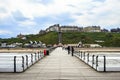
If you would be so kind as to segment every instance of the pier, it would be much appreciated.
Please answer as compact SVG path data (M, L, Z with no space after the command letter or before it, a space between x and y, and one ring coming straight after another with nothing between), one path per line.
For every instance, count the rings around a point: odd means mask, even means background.
M0 80L119 80L120 78L120 72L98 72L94 70L94 69L87 65L82 61L74 56L68 55L67 51L62 49L63 48L59 47L57 48L50 53L51 54L45 57L29 68L25 71L21 73L0 73Z

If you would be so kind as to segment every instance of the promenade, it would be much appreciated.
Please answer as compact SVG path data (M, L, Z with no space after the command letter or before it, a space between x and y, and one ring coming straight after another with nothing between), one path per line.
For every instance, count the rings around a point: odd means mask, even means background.
M60 47L58 48L57 48L52 52L51 53L49 56L47 56L32 66L24 72L22 73L0 73L0 80L120 80L120 72L98 72L93 69L77 58L73 56L73 57L70 55L68 55L66 50L62 50L62 48Z

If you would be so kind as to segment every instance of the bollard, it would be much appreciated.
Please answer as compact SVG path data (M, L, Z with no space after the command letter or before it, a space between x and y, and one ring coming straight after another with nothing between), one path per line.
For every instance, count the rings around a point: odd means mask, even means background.
M104 72L106 72L106 56L102 56L104 57Z
M14 72L16 72L16 56L14 56Z

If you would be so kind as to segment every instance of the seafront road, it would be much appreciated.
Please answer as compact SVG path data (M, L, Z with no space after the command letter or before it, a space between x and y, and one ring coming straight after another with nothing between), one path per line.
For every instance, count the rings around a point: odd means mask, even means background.
M50 53L51 54L47 56L38 62L36 63L25 71L26 72L18 73L0 73L0 80L120 80L120 72L98 72L93 69L77 58L75 57L70 55L70 54L68 55L66 50L64 50L60 47L57 48Z

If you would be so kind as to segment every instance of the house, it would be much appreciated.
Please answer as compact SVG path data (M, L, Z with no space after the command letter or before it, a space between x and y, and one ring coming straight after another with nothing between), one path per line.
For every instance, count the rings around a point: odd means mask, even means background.
M25 35L22 35L21 32L18 36L17 34L17 38L19 38L25 40L26 40L26 39Z
M79 32L83 31L83 28L82 27L74 26L68 26L70 25L65 26L61 26L58 24L54 24L56 25L53 25L46 29L46 32L54 31L57 32L70 32L68 31L72 32L70 31L74 32L78 32L81 31Z
M39 34L45 34L47 32L45 30L41 30L40 29Z
M46 32L54 31L58 32L59 30L59 24L54 24L56 25L53 25L46 29Z
M68 44L67 46L77 47L79 45L77 44Z
M7 46L7 43L1 43L1 47L4 48L8 47Z
M100 26L87 26L89 27L85 27L83 30L83 32L101 32L101 30Z
M101 45L97 44L85 44L82 46L89 48L98 48L103 47Z
M61 32L81 32L83 28L76 26L61 26L60 29Z

